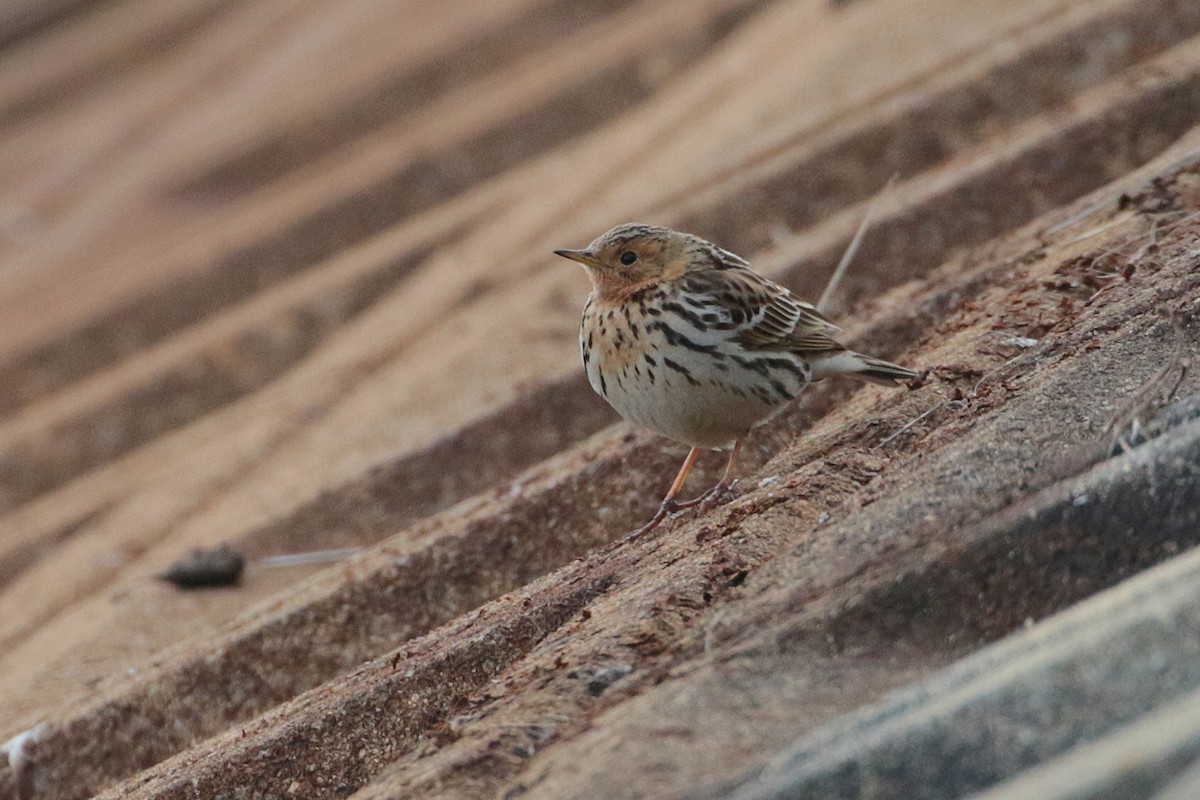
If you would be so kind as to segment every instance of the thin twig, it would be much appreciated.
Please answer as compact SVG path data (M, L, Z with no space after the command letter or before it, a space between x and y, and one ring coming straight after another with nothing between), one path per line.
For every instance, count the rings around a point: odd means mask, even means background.
M899 173L895 173L873 198L856 232L829 281L816 306L817 310L821 312L826 311L829 302L841 283L852 260L855 255L868 228L880 201L897 180Z
M1141 416L1155 406L1168 404L1174 396L1187 373L1187 365L1177 352L1169 361L1153 375L1129 398L1118 407L1103 430L1101 436L1115 435L1113 445L1122 435L1122 431L1127 427L1131 428L1132 438L1136 439L1141 427ZM1178 373L1162 401L1156 403L1152 395L1155 390L1162 386L1170 373L1178 369Z
M1054 225L1043 231L1043 235L1049 236L1059 231L1067 228L1093 215L1113 203L1112 198L1105 198L1068 219Z
M1121 216L1106 223L1081 234L1075 238L1065 243L1064 246L1072 245L1081 242L1099 235L1111 229L1127 222L1134 217Z
M1175 228L1200 216L1200 211L1196 211L1164 224L1159 227L1152 225L1151 234L1156 244L1156 234L1165 233ZM1158 221L1157 217L1154 221L1156 225Z
M1189 360L1185 357L1186 347L1182 326L1175 322L1176 342L1166 363L1146 380L1131 396L1117 406L1100 435L1102 439L1110 436L1109 452L1113 452L1119 443L1124 451L1131 449L1124 434L1127 426L1131 432L1128 441L1136 442L1142 423L1142 416L1155 408L1161 408L1171 402L1188 372ZM1168 378L1175 370L1179 370L1168 390L1159 397L1154 396L1167 382Z
M969 399L975 399L978 395L978 391L985 382L1010 367L1013 363L1026 355L1024 352L1008 359L996 367L979 378L972 388L965 396Z
M1020 354L1008 359L998 366L980 377L970 390L964 394L962 398L957 400L943 400L926 410L880 442L878 446L884 446L941 408L957 404L961 407L966 405L965 401L975 399L978 395L978 391L984 382L1006 369L1026 354Z
M1148 253L1150 249L1158 244L1158 225L1159 221L1156 217L1152 222L1147 243L1142 246L1133 256L1129 257L1130 262L1138 262Z
M1132 255L1126 255L1122 250L1140 239L1142 235L1136 235L1103 251L1095 257L1095 261L1111 255L1116 255L1131 263L1137 262L1147 251L1150 246L1158 243L1158 237L1178 226L1200 216L1200 212L1194 212L1160 226L1157 218L1153 219L1149 233L1149 242ZM1167 212L1171 213L1181 213L1179 212Z
M942 407L946 406L946 401L941 401L907 423L899 429L880 442L878 446L885 446Z
M257 561L257 565L270 568L288 567L340 561L358 552L362 548L354 547L271 556L262 558Z

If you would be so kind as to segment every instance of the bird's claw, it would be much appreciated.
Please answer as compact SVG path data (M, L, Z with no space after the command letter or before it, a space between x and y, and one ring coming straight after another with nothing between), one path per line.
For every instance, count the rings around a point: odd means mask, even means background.
M678 504L680 508L689 508L697 506L702 513L711 510L732 500L735 496L734 483L726 483L722 481L704 492L694 499Z
M737 496L734 487L736 481L732 483L726 483L722 482L713 487L698 498L701 512L706 512L714 509L731 501Z
M622 541L627 543L635 540L656 527L665 519L681 510L684 506L671 499L663 501L655 514L646 524L626 535Z
M623 538L622 542L632 542L656 527L665 520L672 517L681 511L698 506L701 513L705 513L730 501L736 496L734 489L735 481L731 483L719 483L692 500L680 502L672 499L663 502L653 517L644 525L628 534Z

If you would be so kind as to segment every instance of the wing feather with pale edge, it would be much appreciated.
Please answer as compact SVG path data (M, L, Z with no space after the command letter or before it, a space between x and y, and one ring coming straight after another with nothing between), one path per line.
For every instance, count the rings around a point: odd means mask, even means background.
M742 266L744 262L735 265L730 264L721 269L708 269L687 275L693 291L709 295L724 306L737 306L748 316L735 340L750 350L771 350L793 352L799 354L838 351L846 349L831 336L841 330L828 320L813 306L800 300L787 289Z

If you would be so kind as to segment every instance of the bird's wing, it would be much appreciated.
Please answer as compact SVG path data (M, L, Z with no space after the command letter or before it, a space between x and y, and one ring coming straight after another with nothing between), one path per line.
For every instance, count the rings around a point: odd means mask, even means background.
M784 350L802 354L806 352L825 352L845 349L833 337L840 329L824 317L815 307L798 299L787 289L750 272L758 286L754 295L756 311L740 335L738 340L748 349L771 350Z
M739 331L735 339L749 350L780 350L798 353L839 351L845 348L832 337L841 329L828 320L813 306L800 300L788 290L748 268L727 268L707 270L690 274L687 279L693 285L690 290L709 295L728 311L741 310L733 318Z

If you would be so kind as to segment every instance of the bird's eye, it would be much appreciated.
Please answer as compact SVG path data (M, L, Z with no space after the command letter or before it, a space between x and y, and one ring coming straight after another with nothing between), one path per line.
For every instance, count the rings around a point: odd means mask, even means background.
M636 262L638 258L637 254L632 251L625 251L620 256L621 263L628 266Z

